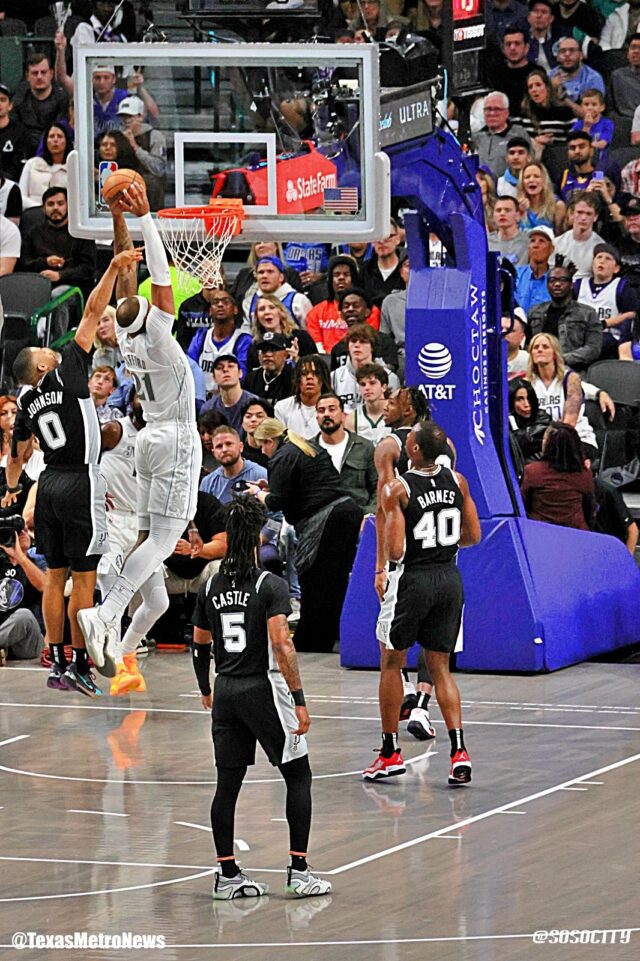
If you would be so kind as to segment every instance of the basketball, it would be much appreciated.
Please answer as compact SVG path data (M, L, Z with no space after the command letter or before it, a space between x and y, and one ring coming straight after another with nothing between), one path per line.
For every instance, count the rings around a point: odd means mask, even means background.
M123 168L115 171L106 178L102 187L102 195L105 201L109 202L125 189L135 183L145 188L144 180L141 175L136 171L127 168Z

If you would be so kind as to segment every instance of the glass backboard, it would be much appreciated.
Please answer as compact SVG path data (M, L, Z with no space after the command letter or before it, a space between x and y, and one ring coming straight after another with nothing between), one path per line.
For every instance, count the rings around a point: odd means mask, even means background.
M211 196L242 198L246 211L241 239L356 241L372 240L388 234L390 202L388 158L379 151L379 106L378 53L376 45L190 43L186 44L105 44L76 48L74 62L76 149L70 157L70 229L75 236L111 238L111 219L100 193L101 182L114 166L136 167L145 179L152 208L207 204ZM124 103L114 121L100 121L94 105L93 73L116 76L119 89L127 86L127 78L143 70L145 88L158 104L158 118L150 117L146 104L137 101ZM128 131L134 136L136 151L124 135Z

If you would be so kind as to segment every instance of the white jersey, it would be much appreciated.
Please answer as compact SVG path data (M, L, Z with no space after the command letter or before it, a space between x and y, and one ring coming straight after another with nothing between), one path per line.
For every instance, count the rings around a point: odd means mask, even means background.
M137 490L135 464L135 449L139 431L128 417L119 421L122 427L122 435L116 446L112 450L103 452L100 464L101 471L106 481L108 493L112 495L115 506L115 511L136 515L136 494Z
M580 303L593 308L598 315L598 319L603 323L609 318L619 313L618 304L618 291L622 278L616 277L604 285L594 285L591 278L583 278L580 282L576 299ZM620 334L619 329L614 327L608 330L611 335Z
M384 414L382 414L374 421L367 414L364 401L357 405L353 410L353 417L354 431L357 435L366 439L376 445L382 438L391 434L392 430L384 423Z
M187 357L172 335L173 316L152 305L146 317L145 330L137 335L131 336L116 324L116 335L124 362L133 379L147 423L174 422L191 425L195 424L195 392L194 379Z
M239 328L236 329L229 339L220 345L216 345L213 338L213 328L210 328L206 333L201 354L198 360L198 363L204 373L205 383L205 388L208 395L214 392L218 393L218 386L214 380L213 371L213 366L216 359L219 355L235 354L235 346L239 338L245 336L246 332Z
M537 376L532 383L541 408L547 411L553 421L559 421L563 419L566 396L566 386L570 370L561 381L556 375L548 386ZM582 403L576 425L576 430L582 442L588 444L597 449L598 445L595 434L584 413L585 407Z

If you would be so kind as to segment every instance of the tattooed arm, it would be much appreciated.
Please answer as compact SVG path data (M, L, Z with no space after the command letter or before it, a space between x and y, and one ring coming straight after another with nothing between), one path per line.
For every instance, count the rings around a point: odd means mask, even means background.
M305 705L296 703L295 700L304 700L301 681L295 648L291 640L287 620L284 614L279 614L268 619L268 630L275 658L281 673L289 689L294 696L295 711L298 721L298 728L291 733L301 735L308 731L310 724L310 719Z

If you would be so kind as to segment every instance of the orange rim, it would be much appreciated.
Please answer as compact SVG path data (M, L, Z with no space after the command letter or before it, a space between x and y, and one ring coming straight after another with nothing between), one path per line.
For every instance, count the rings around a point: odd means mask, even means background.
M208 205L186 206L162 209L157 212L158 218L177 220L203 219L208 233L211 229L216 235L227 231L229 224L232 224L232 237L240 233L245 214L243 201L236 198L211 198Z

